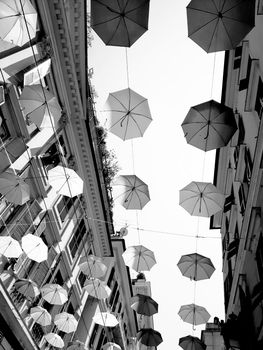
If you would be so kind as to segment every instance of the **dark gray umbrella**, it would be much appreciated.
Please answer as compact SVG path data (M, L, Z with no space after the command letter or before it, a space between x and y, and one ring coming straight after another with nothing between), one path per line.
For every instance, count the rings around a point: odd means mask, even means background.
M183 255L180 259L177 265L183 275L191 279L192 280L198 281L200 280L209 279L215 270L214 266L210 259L206 257L196 253L192 253L192 254Z
M206 348L206 346L199 338L195 337L188 335L190 336L183 337L179 339L179 346L183 348L185 350L205 350Z
M150 296L141 294L136 294L131 300L131 308L137 312L139 314L147 316L151 316L156 313L158 312L158 303L151 298Z
M129 47L142 35L148 30L149 4L151 0L91 0L91 26L103 41L107 45Z
M255 25L255 0L193 0L187 5L188 36L207 52L214 52L234 49L239 44Z
M151 347L149 346L155 347L159 345L163 340L161 334L151 328L144 328L140 330L139 331L136 336L137 340L142 344Z

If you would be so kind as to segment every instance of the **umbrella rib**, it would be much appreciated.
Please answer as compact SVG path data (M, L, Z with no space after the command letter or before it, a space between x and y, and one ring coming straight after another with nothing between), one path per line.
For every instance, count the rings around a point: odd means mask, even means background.
M193 209L191 213L192 216L194 212L196 207L197 206L200 199L198 197L197 200L193 207ZM200 208L201 206L201 200L200 202Z
M198 110L195 106L191 108L197 112L195 113L197 113L205 119L206 122L208 120L206 116L199 110Z
M189 143L200 131L206 127L208 127L209 129L207 122L206 124L197 130L188 140ZM187 136L187 133L186 134Z
M123 104L121 100L120 100L112 93L109 94L109 95L119 102L122 107L126 110L126 114L128 111L127 107Z
M201 30L202 29L206 26L210 24L212 22L218 19L218 17L215 17L215 18L207 22L198 28L193 32L189 34L190 37L194 34Z
M140 105L146 101L147 103L147 99L144 99L141 101L130 110L130 112L131 112Z
M211 127L212 128L213 128L218 135L221 140L225 143L227 142L223 139L223 137L222 136L215 127L211 124L210 123Z
M130 21L137 25L137 26L142 28L146 30L149 28L143 26L140 24L136 22L132 19L127 16L125 16L125 19Z
M219 17L217 17L217 22L214 28L213 33L211 36L211 39L209 44L208 49L209 50L212 44L213 39L215 35L218 25L219 21Z
M194 8L190 6L187 6L187 9L189 9L199 12L206 13L217 16L216 13L201 9ZM217 9L216 7L216 11L219 11Z
M140 134L142 138L143 134L138 123L135 118L131 115L132 120L133 120L136 125L138 130L140 133Z
M194 196L188 197L184 200L180 202L180 206L181 205L187 201L195 198L196 197L197 197L196 193Z
M144 114L132 112L132 115L140 116L150 120L151 120L153 119L149 116Z

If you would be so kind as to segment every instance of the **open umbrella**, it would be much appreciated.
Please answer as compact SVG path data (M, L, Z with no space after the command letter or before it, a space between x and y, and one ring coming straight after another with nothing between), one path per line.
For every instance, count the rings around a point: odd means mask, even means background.
M185 350L206 350L206 346L199 338L192 336L188 335L190 336L183 337L179 339L179 346Z
M234 114L232 109L224 105L213 100L211 100L190 108L188 113L182 124L182 128L188 143L202 150L207 151L226 146L236 131L237 130L237 126Z
M95 278L103 277L107 270L107 266L103 263L101 258L93 255L91 254L92 255L88 255L88 257L84 256L80 258L79 265L80 270L86 275Z
M209 321L210 315L204 307L196 305L197 304L190 304L186 305L182 305L178 313L182 320L193 325L197 325L204 324Z
M207 52L214 52L234 49L239 44L255 25L255 0L229 0L225 1L217 0L192 0L187 7L188 36Z
M23 179L13 173L3 172L0 176L0 194L4 196L5 196L6 200L14 204L21 205L25 203L30 200L30 190L29 185L25 183Z
M150 346L155 347L159 345L163 340L161 334L151 328L144 328L140 330L139 331L136 336L137 340L143 344L150 347Z
M48 254L48 248L41 238L32 234L26 234L28 235L23 236L21 241L22 243L22 248L23 250L30 259L35 261L39 263L43 261L47 260Z
M36 34L37 16L36 11L29 0L0 0L0 38L13 44L18 46L22 46L30 40L34 38Z
M141 294L138 294L131 298L131 308L137 312L139 314L147 316L151 316L156 313L158 312L158 303L153 300L150 296Z
M68 350L88 350L88 349L85 345L85 344L77 340L71 342L69 342L69 346L65 349Z
M62 331L66 333L69 333L74 332L77 328L78 323L74 316L75 315L70 314L66 312L62 312L62 313L57 314L54 319L54 323L60 331Z
M102 346L102 350L122 350L122 348L117 344L112 342L108 342Z
M21 294L25 296L26 298L33 299L39 295L40 293L40 291L36 283L33 281L29 279L18 279L14 284L15 289Z
M107 113L107 126L108 130L123 140L126 140L143 136L144 132L152 121L152 119L147 99L137 93L129 88L111 93L110 93L108 98L105 104L105 110L103 111Z
M134 210L142 209L150 200L149 192L148 187L144 182L135 175L119 175L115 180L113 184L117 193L114 199L118 201L124 208Z
M83 181L76 172L73 169L67 168L59 165L55 167L48 171L48 175L49 183L57 192L59 194L69 197L74 197L83 193Z
M0 254L1 254L8 258L18 258L23 252L21 248L20 243L16 240L9 236L0 236Z
M64 288L57 284L47 284L42 287L41 288L41 294L43 298L44 299L51 304L58 305L63 305L68 299L68 294L66 290Z
M98 312L100 313L96 313L93 317L93 321L96 323L106 327L114 327L119 323L117 319L112 313L108 312Z
M49 333L45 335L44 336L44 337L48 343L52 345L53 347L62 348L64 347L64 342L63 340L58 334L54 333Z
M196 253L192 253L192 254L183 255L180 259L177 265L183 275L191 279L196 281L205 279L209 279L215 270L214 266L210 259L206 257Z
M47 310L40 306L37 306L30 309L30 315L34 320L37 323L43 326L47 326L51 324L51 320L52 320L51 316Z
M130 267L134 270L138 272L145 271L149 271L156 263L155 257L153 252L147 248L141 245L136 245L138 246L131 246L126 249L122 255L123 258L126 265Z
M48 128L52 128L52 124L55 127L61 115L61 108L55 96L40 84L33 85L29 85L25 86L19 98L19 101L22 108L23 114L25 115L40 129L48 127Z
M109 297L111 293L111 289L107 286L106 282L100 280L100 279L95 278L91 278L87 280L83 288L85 290L89 293L89 295L100 300L103 299L105 299Z
M212 184L204 182L195 182L193 181L184 188L180 190L180 198L179 203L183 208L189 212L189 214L194 216L209 217L224 209L225 196Z
M150 0L140 0L142 1L134 0L117 1L101 0L91 0L91 26L95 32L96 32L106 45L130 47L148 28L149 4Z

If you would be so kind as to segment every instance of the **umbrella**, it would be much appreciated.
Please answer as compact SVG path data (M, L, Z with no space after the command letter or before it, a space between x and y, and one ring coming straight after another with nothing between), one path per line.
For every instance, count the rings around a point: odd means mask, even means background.
M214 52L234 49L239 44L255 25L255 0L229 0L225 1L217 0L192 0L187 7L188 36L202 48L207 52Z
M223 209L225 200L225 197L213 184L204 182L192 182L180 190L180 197L179 204L193 216L210 217Z
M117 199L122 206L127 209L135 209L133 210L142 209L150 200L149 192L148 190L148 186L141 180L135 175L122 175L117 177L113 184L115 187L117 192L117 196L113 199L115 200Z
M124 140L132 139L133 138L142 137L145 131L149 125L152 121L152 119L147 99L135 92L129 88L111 93L110 93L108 98L105 104L105 108L104 112L108 113L107 125L107 129L114 134Z
M100 280L96 278L91 278L87 280L83 288L85 290L89 293L89 295L100 300L101 299L105 299L109 297L111 293L111 289L107 286L106 282Z
M47 310L40 306L37 306L30 309L30 315L34 320L37 323L43 326L47 326L51 324L51 320L52 320L51 316Z
M112 342L108 342L102 346L102 350L122 350L122 348L117 344Z
M91 0L91 26L93 29L103 41L106 45L130 47L137 39L147 31L148 27L149 5L150 0L140 0L142 1L134 0L117 1L101 0Z
M44 336L44 337L49 344L50 344L54 347L63 348L64 346L64 342L63 340L58 334L54 333L49 333L45 335Z
M199 338L192 336L188 335L190 336L183 337L179 339L179 346L183 348L185 350L206 350L206 346Z
M21 241L22 243L22 248L23 250L30 259L35 261L39 263L48 259L48 248L41 238L32 234L28 234L24 236L23 236Z
M66 333L69 333L74 332L77 328L78 323L74 316L75 315L70 314L66 312L62 312L62 313L57 314L54 319L54 323L60 331L62 331Z
M30 40L34 38L36 34L37 14L34 8L29 0L0 0L0 38L13 44L18 46L22 46Z
M47 284L42 287L41 288L41 294L44 299L51 304L58 305L63 305L68 299L68 295L66 290L59 285L57 284Z
M70 342L69 341L69 345L66 350L88 350L88 349L85 345L85 344L77 340L76 341Z
M25 203L30 200L30 190L29 185L25 183L23 179L13 173L11 173L3 172L0 176L0 194L4 196L5 196L6 200L14 204L21 205Z
M178 313L182 320L193 325L197 325L204 324L209 321L210 315L204 307L199 306L195 304L191 304L187 305L182 305Z
M93 316L93 320L94 322L103 326L110 327L114 327L119 323L117 319L112 313L108 312L99 312Z
M101 258L93 255L92 254L87 257L83 256L83 258L82 256L79 262L79 267L80 269L85 275L90 276L94 278L98 278L103 276L106 272L107 270L107 266L103 263Z
M57 192L59 194L69 197L74 197L78 195L83 193L83 181L76 172L73 169L67 168L59 165L55 167L48 171L48 177L50 186L52 186Z
M20 243L16 240L9 236L1 236L0 239L0 254L1 254L8 258L18 258L23 252L21 248Z
M55 96L40 84L30 85L25 86L19 98L20 104L22 108L23 114L27 116L38 128L42 128L55 126L60 118L61 114L61 108Z
M130 267L134 270L138 272L145 271L149 271L156 263L155 257L153 252L147 248L141 245L137 245L139 246L131 246L126 249L122 255L123 258L126 265Z
M156 313L158 312L158 303L153 300L150 296L141 294L138 294L131 298L131 308L137 312L139 314L141 314L147 316L151 316Z
M40 291L36 283L33 281L29 279L18 279L14 284L16 290L21 294L27 297L28 298L33 299L39 295L40 293Z
M209 279L215 270L214 266L210 259L206 257L196 253L192 253L194 254L183 255L180 259L177 265L183 275L187 277L196 281L205 279Z
M213 100L211 100L190 108L188 113L182 124L182 128L188 143L204 151L207 151L226 146L236 131L237 130L237 126L234 114L232 109Z
M143 344L147 346L151 346L155 347L159 345L163 340L161 334L151 328L144 328L140 330L139 331L136 336L137 340L141 342L141 344Z

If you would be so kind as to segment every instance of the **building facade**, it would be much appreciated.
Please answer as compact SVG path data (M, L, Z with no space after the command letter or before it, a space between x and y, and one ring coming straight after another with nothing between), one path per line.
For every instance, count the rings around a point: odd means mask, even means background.
M224 340L222 335L221 334L221 326L219 322L218 318L214 318L214 322L212 324L211 322L207 323L206 324L205 330L201 330L201 340L206 346L206 350L225 350Z

